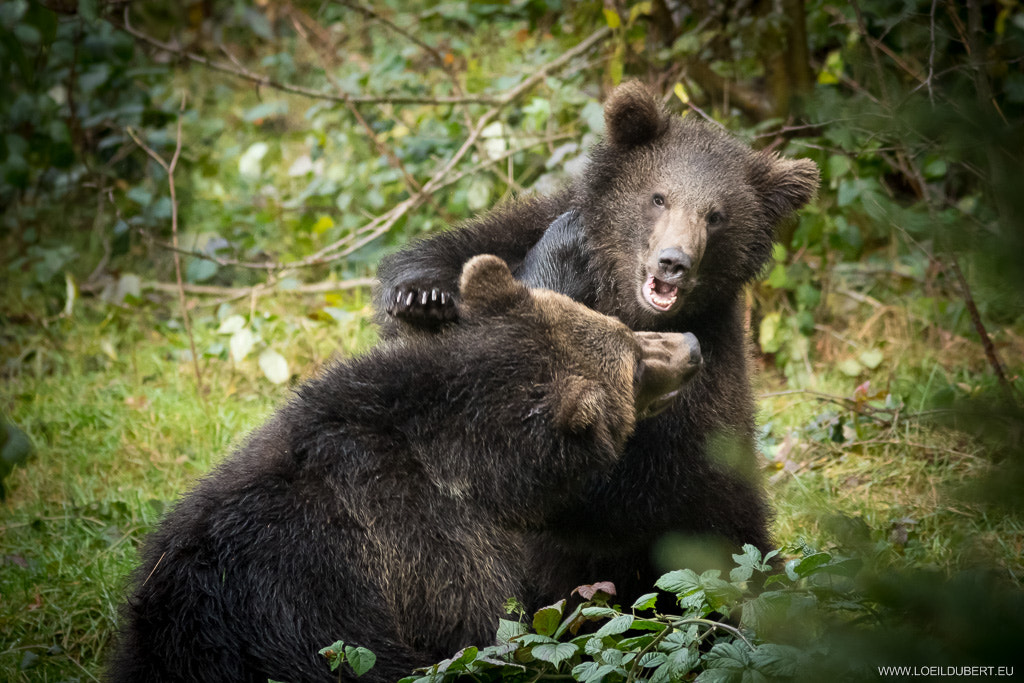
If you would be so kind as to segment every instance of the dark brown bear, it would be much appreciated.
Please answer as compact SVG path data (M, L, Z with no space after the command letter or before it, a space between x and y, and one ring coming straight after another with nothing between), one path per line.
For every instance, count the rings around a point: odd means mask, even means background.
M456 230L411 245L381 262L377 304L385 336L443 328L459 317L451 303L462 262L481 252L497 254L529 281L559 289L603 313L616 316L635 330L689 331L698 337L704 356L704 370L660 417L640 424L610 476L592 476L583 506L568 500L557 520L530 546L537 562L537 602L558 599L578 584L611 579L625 596L648 591L663 568L653 558L668 540L691 538L710 548L712 538L724 539L731 549L750 542L765 551L772 545L766 499L756 477L754 407L748 373L749 352L741 293L744 286L758 277L770 259L776 226L811 199L820 179L814 162L780 158L774 153L756 152L719 129L695 118L670 115L644 86L631 82L616 89L605 105L606 139L594 149L587 171L560 195L523 200L496 210ZM552 273L550 260L565 257L565 273ZM541 240L550 224L555 235ZM674 562L698 561L676 556Z
M145 543L130 598L123 611L119 645L111 665L110 681L337 681L317 651L339 639L371 649L379 663L360 680L391 682L466 646L492 643L505 598L523 593L527 571L523 561L523 533L552 524L551 514L593 473L607 473L619 457L638 413L655 409L700 366L699 349L692 335L632 332L624 325L553 292L530 292L496 256L478 256L466 264L459 289L460 326L441 336L385 343L359 359L333 366L298 390L293 400L179 503Z

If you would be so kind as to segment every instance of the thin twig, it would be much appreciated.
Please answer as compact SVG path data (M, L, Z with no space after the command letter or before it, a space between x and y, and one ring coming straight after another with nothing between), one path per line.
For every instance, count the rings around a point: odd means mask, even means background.
M401 173L411 195L422 190L420 185L409 172L401 160L390 147L384 144L357 107L346 94L342 85L332 74L327 54L324 48L310 37L309 33L303 28L297 18L293 15L292 22L295 30L318 56L322 64L325 76L340 96L344 97L345 106L364 130L378 152L387 159L389 164Z
M118 26L137 39L167 53L174 54L217 71L228 74L254 83L258 86L271 88L315 99L343 103L347 101L366 104L447 105L463 103L495 104L501 99L497 96L482 94L459 97L432 97L401 94L379 95L348 95L342 96L327 92L276 80L264 74L257 73L243 67L238 67L191 52L172 44L161 41L133 27L129 20L129 9L126 5L122 24Z
M1008 399L1015 402L1017 398L1013 388L1006 375L993 343L982 320L970 287L959 265L958 258L951 252L947 257L951 269L960 286L962 295L972 322L979 336L985 355L997 378L1001 388Z
M178 225L178 206L174 176L182 148L182 131L183 117L187 97L183 93L177 121L175 150L170 161L166 161L157 153L140 139L130 127L126 129L131 138L153 159L164 169L167 174L171 206L171 218L173 257L181 313L190 345L197 386L197 392L202 400L204 394L201 370L185 296L181 266L181 256L179 252Z
M359 12L365 16L382 24L411 42L426 52L437 65L447 76L457 97L464 97L465 95L457 74L445 57L437 48L432 46L376 11L352 0L340 0L340 4ZM458 106L463 116L464 122L469 129L473 126L472 116L466 102L460 102ZM485 159L489 156L483 142L478 139L475 144L481 159Z

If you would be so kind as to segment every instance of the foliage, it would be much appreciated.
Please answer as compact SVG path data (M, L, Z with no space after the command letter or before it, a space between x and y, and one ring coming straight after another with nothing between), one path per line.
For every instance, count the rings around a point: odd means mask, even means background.
M1004 672L1018 664L1013 635L1023 626L1024 593L1019 586L995 585L972 573L963 573L946 582L933 576L880 574L858 559L805 548L778 573L770 565L774 552L764 557L749 544L733 557L735 564L725 579L717 568L698 573L689 569L671 571L657 580L658 591L638 597L628 609L614 603L614 588L606 582L577 588L581 601L569 610L564 599L535 613L531 621L500 619L494 645L464 648L451 657L401 680L405 683L436 683L447 680L502 681L535 681L545 678L565 678L583 683L692 680L701 682L857 680L876 680L880 667L893 664L952 667L966 656L985 654L987 664ZM968 603L1001 620L998 624L971 616L961 608ZM927 620L930 611L943 614L941 623ZM965 627L975 634L970 644L964 642ZM672 601L673 609L659 609L658 602Z
M331 672L336 671L346 662L356 676L361 676L372 668L376 661L376 656L364 647L347 645L340 640L318 652L327 659Z
M738 563L725 580L716 568L699 574L689 569L673 571L661 577L656 586L664 592L639 596L627 610L611 603L615 589L608 583L576 588L583 600L568 612L565 600L537 611L530 623L500 619L495 646L467 648L446 660L402 680L406 683L428 683L469 676L479 681L503 680L530 681L546 675L571 674L572 679L586 683L602 681L677 681L697 675L697 681L730 681L758 675L776 680L792 677L802 655L795 647L758 641L759 632L766 629L771 618L811 609L817 604L842 597L846 591L829 581L815 581L830 572L850 573L823 552L790 562L785 573L769 577L779 587L755 597L751 591L752 580L763 582L774 552L763 558L757 549L749 545L732 558ZM681 613L658 611L658 598L673 598ZM738 626L720 615L742 613Z

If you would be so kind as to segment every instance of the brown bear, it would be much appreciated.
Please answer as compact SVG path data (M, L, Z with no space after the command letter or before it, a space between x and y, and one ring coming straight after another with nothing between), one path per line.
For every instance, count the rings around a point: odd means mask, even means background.
M748 372L749 352L741 289L760 275L770 259L776 226L813 197L819 182L818 168L811 160L782 158L771 152L756 152L720 129L698 119L669 114L645 85L629 82L616 89L605 104L606 138L593 150L587 169L566 190L553 196L524 199L499 208L459 228L417 242L386 258L380 265L376 304L385 337L443 329L458 320L456 281L462 263L481 252L499 255L528 282L556 288L637 330L689 331L697 335L704 355L704 370L658 418L640 423L610 475L592 473L583 504L569 499L553 525L537 535L530 548L538 563L534 573L539 604L562 597L576 585L612 579L623 594L647 592L664 567L654 559L668 538L722 539L732 548L748 542L764 550L770 549L769 509L756 475L754 409ZM561 273L551 262L564 259Z
M558 293L528 290L496 256L477 256L465 265L458 290L460 325L439 336L385 342L362 357L334 365L298 389L294 397L229 458L181 500L145 542L130 596L123 610L119 643L111 664L110 681L337 681L317 651L339 639L374 651L379 663L359 680L392 682L465 646L492 644L504 599L523 593L528 570L523 561L524 536L552 523L551 515L591 476L605 476L618 458L639 414L656 410L700 367L700 350L691 334L639 333Z

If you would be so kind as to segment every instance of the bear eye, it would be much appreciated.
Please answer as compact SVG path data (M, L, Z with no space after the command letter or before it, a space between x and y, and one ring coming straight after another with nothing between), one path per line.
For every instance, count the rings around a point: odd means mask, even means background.
M717 211L712 211L706 216L707 225L711 227L715 227L720 225L725 222L725 217L721 212Z
M653 204L656 206L663 207L665 204L665 199L663 195L659 194L654 194L652 200Z

